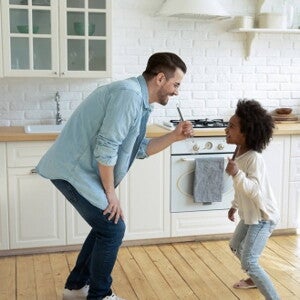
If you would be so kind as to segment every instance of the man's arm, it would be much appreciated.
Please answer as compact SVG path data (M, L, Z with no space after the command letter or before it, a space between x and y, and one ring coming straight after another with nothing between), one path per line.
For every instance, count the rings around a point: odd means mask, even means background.
M149 156L157 153L163 150L169 146L174 142L182 140L187 138L193 135L193 131L192 124L188 121L183 121L185 122L180 122L175 129L171 132L160 137L154 138L151 139L147 147L147 153Z
M98 163L98 167L101 180L102 183L109 203L108 204L107 208L104 210L103 214L105 215L110 212L110 216L107 218L110 220L114 219L114 223L115 221L116 225L120 217L124 220L124 216L121 208L120 203L115 191L114 184L114 166L108 166Z

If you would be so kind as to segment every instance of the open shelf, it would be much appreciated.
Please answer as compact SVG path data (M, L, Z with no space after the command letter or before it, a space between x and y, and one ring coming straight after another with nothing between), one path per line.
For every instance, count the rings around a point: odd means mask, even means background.
M280 29L260 28L238 28L230 30L230 32L237 33L246 33L247 35L245 47L245 59L247 59L248 60L251 54L252 50L252 43L256 34L262 33L267 34L300 34L300 29Z
M242 28L239 28L231 30L231 32L242 33L280 33L293 33L297 34L300 33L300 29L278 29L260 28L248 28L250 29Z

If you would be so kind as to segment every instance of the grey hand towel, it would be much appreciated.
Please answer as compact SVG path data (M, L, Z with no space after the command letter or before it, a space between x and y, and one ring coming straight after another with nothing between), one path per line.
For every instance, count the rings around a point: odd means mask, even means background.
M194 202L206 203L209 202L221 202L222 200L223 185L224 171L224 157L209 157L205 158L197 158L195 161L194 187L193 191L194 197Z

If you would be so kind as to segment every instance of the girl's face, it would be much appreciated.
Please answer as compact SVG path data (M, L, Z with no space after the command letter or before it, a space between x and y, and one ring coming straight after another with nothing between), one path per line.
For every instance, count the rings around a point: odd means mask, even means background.
M239 118L235 115L233 115L230 119L227 128L225 129L226 137L226 142L229 144L235 144L240 146L244 146L245 144L245 137L243 133L241 133L240 128L240 123Z

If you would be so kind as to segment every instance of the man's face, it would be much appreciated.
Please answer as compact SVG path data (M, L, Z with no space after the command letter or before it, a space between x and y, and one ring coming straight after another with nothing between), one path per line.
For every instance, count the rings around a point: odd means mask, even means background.
M180 86L180 84L184 76L184 74L182 70L178 68L177 68L172 78L167 79L165 75L165 74L162 73L161 82L160 87L157 93L157 103L161 104L162 105L166 105L168 102L170 96L173 96L178 95L178 91Z

